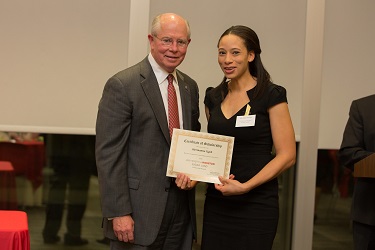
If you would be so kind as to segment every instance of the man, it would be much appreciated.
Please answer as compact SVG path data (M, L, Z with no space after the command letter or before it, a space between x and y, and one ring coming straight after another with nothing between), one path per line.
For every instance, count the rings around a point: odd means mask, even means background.
M166 13L156 17L152 24L151 32L148 36L151 52L146 58L137 64L116 74L107 81L99 107L96 129L96 155L103 216L103 227L105 236L111 239L111 249L191 249L195 224L194 182L184 175L179 175L176 180L166 177L167 164L171 140L170 129L177 127L189 130L200 131L199 114L198 85L190 77L175 68L183 62L190 40L190 29L187 21L176 14ZM168 74L173 74L173 84L177 98L178 113L174 116L169 113L173 105L168 103Z
M349 117L343 136L343 140L339 151L339 155L341 163L352 170L354 169L354 164L367 157L375 152L375 117L373 109L375 106L375 95L372 95L353 101L350 108ZM354 245L356 250L375 249L375 178L357 178L354 188L351 214L353 222L353 233Z

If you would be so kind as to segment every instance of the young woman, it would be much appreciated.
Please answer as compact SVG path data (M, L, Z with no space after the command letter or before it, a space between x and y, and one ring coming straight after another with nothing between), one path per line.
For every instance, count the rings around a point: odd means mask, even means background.
M218 62L224 74L224 78L221 84L206 93L205 102L209 133L226 135L235 137L234 147L231 166L231 177L227 179L219 178L222 184L209 184L206 195L204 214L202 245L202 250L219 249L250 249L254 250L271 249L277 228L279 211L277 176L295 164L296 148L294 132L288 108L285 88L272 83L269 74L264 67L260 57L261 49L257 34L251 29L245 26L232 26L223 33L218 42Z

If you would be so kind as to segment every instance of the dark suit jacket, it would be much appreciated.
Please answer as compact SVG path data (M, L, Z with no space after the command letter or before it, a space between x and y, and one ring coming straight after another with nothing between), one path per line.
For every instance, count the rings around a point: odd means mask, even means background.
M147 57L143 61L114 75L106 83L99 106L96 128L96 154L103 218L103 225L105 236L116 240L111 223L107 218L116 217L131 214L135 222L135 244L149 245L155 240L162 220L167 200L168 193L165 189L170 186L170 178L166 177L167 165L171 140L169 134L167 118L158 83ZM181 98L184 129L200 131L199 114L199 93L197 83L184 73L177 71L177 75ZM189 191L190 209L195 230L195 190Z
M343 140L339 152L340 162L345 166L353 170L355 163L375 152L375 114L374 110L375 104L375 95L369 96L353 101L350 108L349 117L343 136ZM375 225L375 178L358 178L354 188L352 207L352 216L353 220L370 225Z

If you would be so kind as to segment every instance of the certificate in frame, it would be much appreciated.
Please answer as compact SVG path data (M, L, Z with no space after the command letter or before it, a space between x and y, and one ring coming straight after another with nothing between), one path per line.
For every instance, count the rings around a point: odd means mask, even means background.
M234 143L234 137L220 135L179 129L174 129L172 138L166 175L170 177L177 177L177 173L183 173L189 176L191 180L221 184L217 176L222 176L225 178L229 178Z

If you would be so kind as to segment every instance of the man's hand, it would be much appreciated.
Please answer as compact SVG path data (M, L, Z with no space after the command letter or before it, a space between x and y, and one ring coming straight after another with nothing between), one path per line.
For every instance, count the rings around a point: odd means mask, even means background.
M197 183L197 181L191 181L189 177L186 175L182 173L179 173L176 178L175 182L178 188L180 188L182 190L189 190L195 187Z
M120 242L121 241L130 243L134 243L134 222L131 216L130 215L126 215L126 216L119 217L115 217L112 222L113 222L113 227L114 233Z

